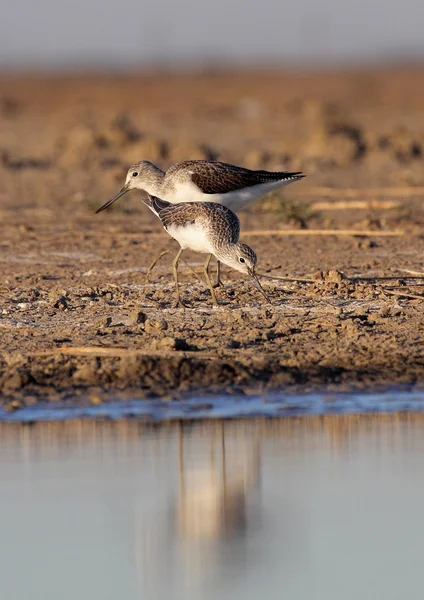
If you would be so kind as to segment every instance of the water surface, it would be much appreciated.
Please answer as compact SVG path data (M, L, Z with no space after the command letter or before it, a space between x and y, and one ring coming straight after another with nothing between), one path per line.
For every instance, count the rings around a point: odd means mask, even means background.
M116 422L81 421L44 423L35 425L1 424L1 503L0 574L2 597L8 600L73 600L77 598L135 600L281 599L370 600L421 599L424 580L422 561L424 550L424 487L421 480L424 466L424 415L398 415L386 416L351 415L240 421L181 423L146 426L134 421Z
M335 414L414 412L424 412L424 390L406 391L394 389L380 392L316 392L297 394L282 391L255 395L208 395L200 396L195 394L172 401L158 398L110 401L98 404L91 404L89 399L76 398L58 402L38 402L13 411L0 407L0 422L24 422L68 420L78 418L99 418L120 419L128 417L142 418L154 422L177 420L188 420L267 416L270 417Z

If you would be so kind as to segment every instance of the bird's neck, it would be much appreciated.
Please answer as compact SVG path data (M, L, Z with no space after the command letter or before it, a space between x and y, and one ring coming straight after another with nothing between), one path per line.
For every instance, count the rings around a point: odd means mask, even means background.
M234 252L235 244L223 244L217 249L214 254L217 260L228 266L232 268L238 269L237 261L234 260Z
M160 195L163 187L163 183L165 174L161 169L152 164L149 166L148 170L145 170L143 180L143 189L151 195L161 197Z

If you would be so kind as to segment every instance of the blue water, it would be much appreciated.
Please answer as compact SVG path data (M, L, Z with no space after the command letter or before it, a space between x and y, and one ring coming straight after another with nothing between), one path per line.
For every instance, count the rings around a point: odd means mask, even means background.
M262 416L275 417L310 415L367 413L424 412L424 392L386 391L379 393L313 393L298 395L279 393L250 396L216 396L196 397L175 401L166 401L157 399L108 402L100 405L76 406L69 402L53 403L42 403L10 412L0 409L0 422L21 422L66 420L78 418L102 418L119 419L132 417L152 421L172 420L221 419Z

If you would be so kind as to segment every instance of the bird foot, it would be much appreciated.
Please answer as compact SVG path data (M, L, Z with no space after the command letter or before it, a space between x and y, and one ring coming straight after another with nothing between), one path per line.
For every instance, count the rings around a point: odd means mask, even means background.
M224 287L225 285L221 279L218 279L216 283L214 285L213 283L213 288L215 289L220 287Z
M175 303L174 306L174 308L188 309L189 307L185 304L184 304L180 298L178 298Z

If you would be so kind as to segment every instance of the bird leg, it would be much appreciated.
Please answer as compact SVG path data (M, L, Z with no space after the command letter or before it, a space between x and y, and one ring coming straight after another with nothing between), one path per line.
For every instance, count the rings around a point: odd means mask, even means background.
M185 304L182 301L180 295L178 277L178 264L183 248L180 247L180 248L172 263L173 271L176 287L176 303L175 307L178 308L187 308Z
M156 257L150 265L147 271L146 276L146 281L148 281L150 273L154 268L158 261L164 256L170 252L169 250L164 250Z
M221 279L221 265L220 261L217 261L217 267L216 271L217 277L217 281L214 285L213 287L215 288L224 286L224 284Z
M212 299L215 306L219 306L213 287L209 274L209 265L213 254L209 254L205 262L204 267L204 273L206 280L208 286L211 293Z
M150 274L156 265L162 257L171 252L169 251L171 250L164 250L160 252L160 253L153 261L150 265L147 271L146 276L146 282L148 281L149 277ZM169 238L171 239L168 239L168 244L172 243L173 242L173 238Z
M153 261L150 265L146 273L145 279L146 283L149 279L150 274L156 265L162 257L171 252L169 251L171 250L163 250ZM183 264L201 281L201 279L198 274L194 271L192 267L182 260ZM172 243L173 239L168 240Z

